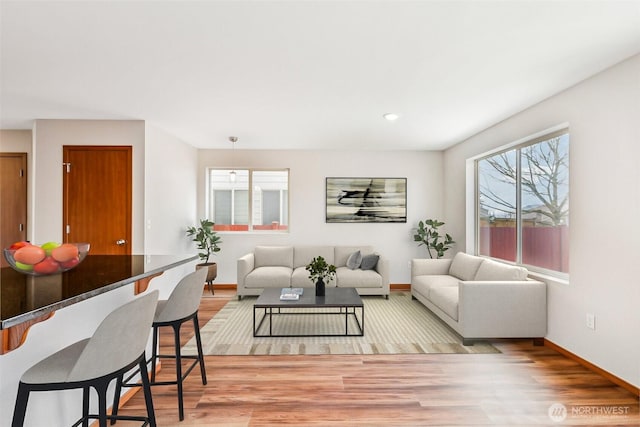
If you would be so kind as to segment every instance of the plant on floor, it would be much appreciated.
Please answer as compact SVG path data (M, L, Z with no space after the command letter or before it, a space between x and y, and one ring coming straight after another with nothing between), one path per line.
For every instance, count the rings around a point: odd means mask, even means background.
M446 223L436 220L438 219L428 219L424 221L419 221L418 226L413 237L415 242L419 242L418 246L426 246L430 258L434 258L432 252L432 248L435 252L436 258L440 258L444 256L444 254L455 242L449 234L442 235L438 232L438 228Z
M201 219L199 227L187 227L187 236L195 236L192 240L197 243L197 249L204 251L197 254L204 263L208 263L211 254L219 252L222 249L217 245L221 243L221 239L213 229L214 222L210 221L207 219Z
M221 249L218 245L222 242L221 237L217 235L213 228L215 223L207 219L201 219L198 227L192 226L187 228L187 235L194 238L192 240L197 243L197 248L202 251L197 254L202 262L202 263L196 265L196 268L207 268L208 272L206 280L212 293L214 292L212 282L217 276L217 264L214 262L208 262L211 255L220 251Z

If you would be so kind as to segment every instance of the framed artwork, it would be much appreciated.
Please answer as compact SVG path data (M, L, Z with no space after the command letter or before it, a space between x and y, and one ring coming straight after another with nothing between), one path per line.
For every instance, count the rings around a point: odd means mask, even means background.
M326 223L406 223L406 178L360 178L338 177L326 177Z

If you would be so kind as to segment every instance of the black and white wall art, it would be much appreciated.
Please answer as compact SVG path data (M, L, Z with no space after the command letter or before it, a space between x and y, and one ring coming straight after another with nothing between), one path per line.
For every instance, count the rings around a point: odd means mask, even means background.
M406 223L406 178L372 178L326 177L326 223L387 222L397 222Z

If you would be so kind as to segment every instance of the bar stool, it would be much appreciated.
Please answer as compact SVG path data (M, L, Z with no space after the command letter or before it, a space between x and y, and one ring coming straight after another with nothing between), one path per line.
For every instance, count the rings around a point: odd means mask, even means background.
M157 307L153 323L153 350L151 360L152 365L150 386L163 385L177 385L177 392L180 422L184 419L183 391L183 382L196 365L200 364L200 371L203 385L207 384L206 374L197 314L207 273L207 269L199 269L182 278L176 286L167 300L158 301ZM180 337L180 325L192 319L197 347L197 355L187 356L181 354ZM176 360L176 381L155 381L156 358L172 358ZM159 327L172 326L174 333L174 340L175 350L174 354L157 354ZM121 386L127 387L140 386L136 384L130 384L128 378L117 383L115 398L119 399L119 391ZM193 359L193 363L182 373L182 359ZM117 399L113 406L117 412L118 402Z
M107 419L115 419L115 415L107 416L106 397L107 389L111 381L119 378L137 365L141 372L147 412L147 417L122 416L118 419L134 421L144 421L144 426L156 426L153 404L147 372L145 356L145 350L158 298L158 291L153 291L125 304L111 312L100 324L92 336L70 345L35 364L22 375L19 385L12 423L12 427L23 426L30 392L75 389L83 388L83 417L72 426L82 425L86 427L89 419L99 419L99 427L107 427ZM98 414L89 414L90 386L96 390L98 397Z

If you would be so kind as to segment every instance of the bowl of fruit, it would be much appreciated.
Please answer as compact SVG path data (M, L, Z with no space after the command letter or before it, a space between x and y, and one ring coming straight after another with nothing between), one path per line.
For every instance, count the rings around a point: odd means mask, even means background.
M37 276L56 274L67 271L75 267L84 260L89 251L90 243L66 243L48 242L41 245L37 245L24 241L13 243L10 247L3 250L5 258L13 269L21 273Z

